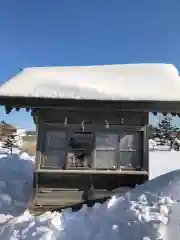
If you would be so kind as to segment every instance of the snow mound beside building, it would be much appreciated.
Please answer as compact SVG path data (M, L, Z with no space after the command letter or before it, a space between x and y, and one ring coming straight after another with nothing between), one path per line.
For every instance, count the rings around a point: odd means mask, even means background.
M0 158L0 239L4 240L9 239L22 239L31 240L45 239L52 240L56 239L63 240L79 239L86 240L104 240L108 239L117 240L128 240L132 239L137 240L148 240L161 239L165 240L178 239L180 217L180 169L170 172L151 180L146 184L139 186L122 196L115 195L110 200L103 204L97 204L92 208L88 208L85 204L80 211L72 213L70 208L61 213L57 212L47 212L40 216L32 216L27 209L27 202L29 198L32 187L32 174L34 170L34 161L26 154L19 156L15 154ZM156 157L156 153L150 154L150 162L157 163L157 157L163 157L163 152Z

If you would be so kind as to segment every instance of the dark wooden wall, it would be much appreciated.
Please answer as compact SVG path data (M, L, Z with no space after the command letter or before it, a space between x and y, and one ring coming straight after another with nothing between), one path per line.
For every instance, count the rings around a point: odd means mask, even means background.
M38 122L40 121L50 123L64 123L66 117L68 122L68 123L77 124L79 124L84 120L85 123L96 123L103 124L105 120L107 120L109 124L126 125L143 126L148 124L148 113L136 112L115 111L115 110L110 111L106 111L100 110L102 111L84 109L83 111L81 110L67 110L69 111L62 109L41 109L37 112L34 112L33 115L38 117Z
M135 126L143 127L144 131L143 138L144 145L143 150L143 169L148 172L149 167L148 158L149 160L148 143L148 133L147 128L148 122L149 116L148 118L148 113L137 112L119 111L108 111L98 110L100 111L86 109L82 110L69 110L61 109L57 110L53 109L40 109L40 110L32 113L33 116L35 116L37 125L37 132L39 132L38 137L37 145L36 160L36 166L38 170L40 167L40 159L42 154L41 149L42 142L44 141L44 132L46 128L43 123L51 123L63 124L66 117L69 124L75 124L80 125L83 120L88 123L91 124L91 123L101 125L105 124L104 120L107 120L109 124L118 125L124 126L127 129ZM41 126L42 123L42 128Z

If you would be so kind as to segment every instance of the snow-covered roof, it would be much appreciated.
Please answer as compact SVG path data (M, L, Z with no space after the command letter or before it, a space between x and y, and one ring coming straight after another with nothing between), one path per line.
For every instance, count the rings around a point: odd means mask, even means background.
M0 98L4 96L13 97L49 98L60 99L72 99L107 100L138 101L180 101L180 78L177 70L172 64L158 64L153 63L149 64L128 64L106 65L95 66L53 67L35 67L27 68L23 70L15 76L11 78L0 87Z

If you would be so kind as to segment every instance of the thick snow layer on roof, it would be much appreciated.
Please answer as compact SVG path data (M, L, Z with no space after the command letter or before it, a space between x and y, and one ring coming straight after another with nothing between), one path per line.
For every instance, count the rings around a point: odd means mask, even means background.
M118 64L116 65L92 66L60 67L34 67L25 69L5 83L0 88L0 96L11 96L52 98L83 99L112 100L125 100L130 101L137 100L180 101L180 78L177 70L172 64L124 64L122 65Z

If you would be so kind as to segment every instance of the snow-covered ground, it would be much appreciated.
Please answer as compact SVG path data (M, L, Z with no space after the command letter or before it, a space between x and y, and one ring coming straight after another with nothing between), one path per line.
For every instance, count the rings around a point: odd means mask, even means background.
M154 139L149 139L149 150L152 151L170 151L171 150L171 146L169 145L158 145L157 141L153 140Z
M0 151L0 240L40 240L53 240L57 239L62 240L117 240L141 240L153 240L157 239L170 240L175 240L179 239L180 233L180 172L180 152L160 151L154 152L150 152L150 181L143 185L137 187L123 196L115 196L104 204L97 204L92 208L83 207L80 211L73 213L69 210L60 213L56 212L52 213L48 212L40 216L36 217L32 216L26 209L28 199L30 195L32 179L32 174L34 170L34 159L25 153L19 157L17 153L9 156L6 152Z

